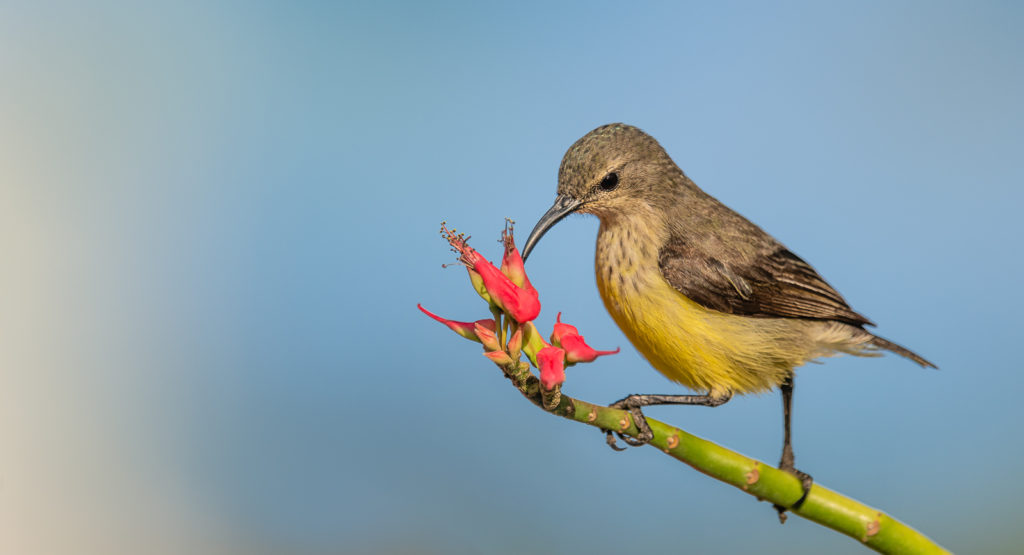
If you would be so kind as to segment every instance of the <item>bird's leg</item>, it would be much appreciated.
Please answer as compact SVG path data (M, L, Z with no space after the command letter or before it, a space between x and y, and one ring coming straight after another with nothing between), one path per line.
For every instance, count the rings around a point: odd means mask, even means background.
M799 509L805 501L813 483L813 478L808 474L796 469L794 465L795 459L791 443L791 424L792 400L794 383L791 375L779 386L782 394L784 425L784 443L779 468L796 476L801 482L803 493L801 497L792 505L791 509ZM773 505L779 514L780 523L785 523L787 508L779 505Z
M653 439L653 433L642 412L640 407L656 405L692 405L714 407L719 406L729 401L732 395L730 391L721 394L691 395L630 395L610 405L611 408L624 409L630 412L639 431L638 437L633 439L618 432L614 432L626 443L632 446L641 446ZM618 446L611 430L606 430L606 439L610 447L620 451L625 449Z

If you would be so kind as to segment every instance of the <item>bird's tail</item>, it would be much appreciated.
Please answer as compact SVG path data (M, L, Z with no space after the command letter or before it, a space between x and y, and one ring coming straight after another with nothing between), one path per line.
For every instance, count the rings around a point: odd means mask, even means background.
M909 359L924 367L938 368L934 364L906 348L881 337L871 334L872 338L867 342L872 346L889 351Z

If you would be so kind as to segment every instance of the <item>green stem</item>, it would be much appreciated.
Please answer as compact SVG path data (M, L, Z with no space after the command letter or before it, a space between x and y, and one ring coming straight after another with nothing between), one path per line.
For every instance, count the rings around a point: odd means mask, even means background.
M758 498L785 507L791 507L802 495L801 484L795 476L659 421L648 417L647 421L654 433L650 445L708 475ZM792 513L842 533L881 553L950 553L920 532L884 513L815 483L802 506ZM585 402L563 394L559 403L548 412L605 430L610 430L634 437L639 433L628 412ZM543 409L539 382L535 376L506 370L507 374L526 397Z
M496 336L500 345L502 346L506 345L503 312L495 306L491 305L490 309L494 319Z

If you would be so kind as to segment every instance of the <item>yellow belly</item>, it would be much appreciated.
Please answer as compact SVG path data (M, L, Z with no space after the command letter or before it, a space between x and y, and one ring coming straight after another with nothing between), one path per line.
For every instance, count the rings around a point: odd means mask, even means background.
M632 242L629 253L623 253L618 241L608 242L609 237L604 237L604 245L599 241L596 271L598 288L606 308L633 345L654 367L668 378L689 388L714 394L762 392L777 386L790 374L793 368L822 353L815 353L809 327L814 323L798 320L775 318L755 318L728 314L705 308L681 294L663 278L655 258Z

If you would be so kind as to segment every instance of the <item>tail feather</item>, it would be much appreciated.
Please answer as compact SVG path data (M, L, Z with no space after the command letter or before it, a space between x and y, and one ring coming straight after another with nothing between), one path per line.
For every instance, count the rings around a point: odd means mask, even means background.
M915 353L904 347L878 336L872 335L872 339L867 342L878 348L886 350L907 358L926 368L929 367L937 369L937 366Z

